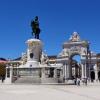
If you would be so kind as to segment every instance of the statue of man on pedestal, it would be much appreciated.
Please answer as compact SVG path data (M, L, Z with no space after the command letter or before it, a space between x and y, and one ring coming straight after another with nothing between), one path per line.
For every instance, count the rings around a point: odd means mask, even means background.
M32 33L32 37L34 33L35 38L38 39L39 39L39 35L41 30L40 30L39 26L38 15L37 17L36 15L35 20L31 21Z

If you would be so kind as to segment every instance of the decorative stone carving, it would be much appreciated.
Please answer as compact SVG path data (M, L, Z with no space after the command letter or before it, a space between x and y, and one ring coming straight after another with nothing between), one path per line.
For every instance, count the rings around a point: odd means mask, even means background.
M61 56L67 56L65 57L69 56L69 52L68 49L63 49L61 53L60 52L58 56L60 57Z
M74 32L70 38L69 40L73 42L77 42L80 41L80 37L78 33L76 32Z
M70 48L70 51L75 52L80 52L81 51L81 47L77 46L74 46Z
M46 64L48 59L47 55L43 52L42 51L41 58L41 64Z
M24 65L27 61L27 54L26 53L22 53L22 58L21 58L23 62Z
M64 56L68 56L68 50L67 49L63 49L63 54Z
M83 48L81 48L81 53L82 55L86 55L86 48L81 47Z

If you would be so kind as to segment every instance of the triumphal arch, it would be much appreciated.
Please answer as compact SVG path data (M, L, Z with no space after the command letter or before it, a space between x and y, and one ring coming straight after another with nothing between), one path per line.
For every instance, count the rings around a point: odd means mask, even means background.
M89 46L89 42L85 40L81 40L79 34L76 32L74 32L69 39L69 41L63 43L63 49L59 55L57 61L58 63L62 63L64 65L63 68L64 73L65 71L64 75L64 79L67 80L73 80L71 79L76 78L78 77L83 79L89 77L89 68L88 64L89 65L88 61L89 57L89 51L90 53ZM81 60L80 63L81 64L76 65L76 63L72 60L73 56L76 56L74 55L79 55Z

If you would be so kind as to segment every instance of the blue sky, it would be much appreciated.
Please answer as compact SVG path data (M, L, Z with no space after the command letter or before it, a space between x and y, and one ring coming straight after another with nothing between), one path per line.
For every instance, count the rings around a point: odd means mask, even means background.
M25 43L26 40L32 37L31 34L31 30L30 23L33 18L37 15L39 16L41 32L40 37L41 39L44 43L44 49L48 55L52 55L57 54L61 51L63 42L67 41L72 33L75 31L79 32L81 39L89 40L91 44L91 50L98 53L100 52L100 0L0 0L0 57L10 58L12 59L21 56L21 53L26 51L27 46Z

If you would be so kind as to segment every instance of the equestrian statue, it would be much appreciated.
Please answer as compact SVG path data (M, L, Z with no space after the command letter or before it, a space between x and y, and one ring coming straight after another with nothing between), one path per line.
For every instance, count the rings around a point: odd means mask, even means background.
M32 34L32 37L34 34L35 38L35 39L39 39L39 35L41 30L40 31L39 25L38 16L36 16L34 20L31 21Z

